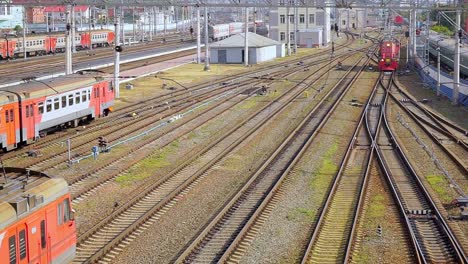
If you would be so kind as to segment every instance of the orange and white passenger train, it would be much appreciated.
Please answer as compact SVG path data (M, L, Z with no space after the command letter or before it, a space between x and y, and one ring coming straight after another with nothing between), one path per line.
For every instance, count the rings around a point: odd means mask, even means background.
M21 264L32 263L36 264L43 263L70 263L75 256L76 248L76 224L74 218L74 213L71 207L70 193L67 182L62 178L53 178L41 173L25 169L5 167L1 169L3 174L0 180L0 263Z
M62 33L40 34L27 35L25 42L27 56L44 55L52 53L63 52L65 51L65 35L63 31ZM89 32L90 31L77 32L75 39L75 45L77 49L88 49L91 45L94 47L103 47L113 45L115 38L115 33L110 30L96 30ZM7 37L0 39L0 59L5 59L14 58L24 53L22 37L15 37Z
M63 127L76 127L83 121L89 121L98 117L107 115L112 109L114 102L114 89L111 82L93 74L89 75L74 74L43 81L34 81L18 85L0 88L0 147L7 151L22 145L34 142L40 137L53 130Z

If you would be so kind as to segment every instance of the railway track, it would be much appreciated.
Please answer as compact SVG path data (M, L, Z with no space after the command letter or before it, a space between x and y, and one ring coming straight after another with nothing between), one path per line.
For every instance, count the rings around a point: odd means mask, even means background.
M281 183L287 176L289 171L300 158L302 154L336 107L341 99L349 88L352 81L358 75L348 79L349 73L363 63L361 58L347 73L340 81L327 95L308 115L296 128L282 144L242 188L190 244L175 262L194 262L223 262L229 259L232 253L242 240L263 209L267 207L270 200Z
M110 130L109 134L119 130L123 127L128 126L129 122L128 113L137 112L142 118L146 115L154 116L155 114L162 113L169 108L173 111L166 111L166 114L159 116L159 118L165 118L183 110L191 106L195 102L199 101L208 94L213 93L209 90L227 90L236 86L238 82L248 80L246 84L259 84L259 81L274 81L270 75L277 71L282 71L285 73L289 73L300 70L303 66L295 64L301 62L306 63L313 60L318 63L329 59L317 60L317 56L309 56L304 58L282 63L278 65L273 65L248 74L241 74L220 79L214 84L207 86L204 84L196 85L187 90L172 91L158 97L144 100L120 110L113 112L113 118L107 118L101 119L87 127L86 132L87 134L91 132L94 136L87 136L87 139L74 142L74 145L79 146L83 150L72 149L75 155L81 155L88 153L98 136L107 136L105 131ZM38 142L24 149L4 154L3 158L6 163L13 162L19 166L25 167L38 166L38 163L43 163L52 156L59 161L47 167L49 168L67 160L66 154L67 150L62 147L58 153L56 148L62 144L68 138L61 134L58 136L50 135ZM44 156L26 161L19 161L31 148L41 150ZM67 136L73 141L83 137L81 134L77 135L73 130ZM293 67L281 68L285 66L293 63ZM139 120L133 120L133 122L140 122L141 118Z
M0 64L0 76L4 80L17 81L31 76L50 75L50 74L58 71L63 73L65 65L63 56L55 56L53 57L41 58L45 61L36 60L38 59L32 60L21 61L5 64ZM73 58L73 65L80 65L81 68L85 67L95 61L105 59L112 57L113 52L113 48L104 48L99 50L99 52L93 51L90 53L78 53L79 55ZM125 53L128 54L137 54L143 51L153 51L156 45L159 48L171 48L176 49L180 47L181 43L180 41L171 41L166 43L162 46L158 43L153 43L150 45L137 45L126 48ZM171 54L169 54L139 61L140 67L144 62L151 63L163 61L171 58ZM136 62L131 62L123 64L121 70L127 70L132 67L135 67ZM174 58L190 55L194 53L193 49L179 53L182 54ZM106 67L106 72L112 72L112 67ZM18 67L22 69L21 73L17 72Z
M393 101L403 109L410 117L435 143L439 145L442 149L455 163L461 170L465 176L468 175L468 131L467 131L440 117L422 106L400 88L397 82L393 82L393 89L390 90L390 95ZM465 193L458 193L464 197Z
M72 184L71 189L73 199L78 199L74 201L74 205L81 200L83 195L85 195L91 191L95 191L96 187L101 185L118 175L115 172L105 178L101 176L97 177L93 174L102 172L103 168L114 167L112 168L119 167L119 172L127 169L143 158L131 158L130 160L119 165L122 160L128 160L128 155L123 155L117 160L106 162L97 168L90 171L73 181L68 183ZM184 133L179 133L176 138L171 139L164 145L157 146L161 148L178 139L181 138L188 133L205 124L214 118L238 105L251 97L244 97L240 100L234 100L240 94L244 94L246 90L250 90L250 84L239 87L239 91L230 95L218 103L206 109L196 116L189 117L184 123L178 122L171 127L171 131L174 131L179 128L188 124L192 121L196 119L197 125L185 129ZM131 156L133 151L141 150L143 148L150 148L155 147L151 145L155 140L160 139L160 135L155 135L132 145ZM230 103L229 107L223 109L219 112L211 114L210 111L225 103ZM276 78L281 76L286 77L298 71L293 68L286 71L282 71ZM212 116L211 117L200 122L200 116L208 114ZM259 88L249 93L252 95L261 90L261 88L257 85L253 86ZM99 182L96 182L96 178L98 178ZM164 134L169 134L169 132L165 132Z
M393 194L398 203L402 216L405 220L413 244L415 248L417 262L424 263L466 263L467 259L459 243L420 180L401 149L395 137L390 128L386 117L388 94L383 103L382 125L378 129L378 134L373 138L377 144L377 154L378 160L389 183Z
M379 110L383 99L382 95L384 91L380 87L378 80L371 94L371 98L367 103L363 111L359 122L355 130L339 169L317 221L317 223L308 244L301 262L304 263L344 263L348 262L351 254L351 243L358 217L362 208L363 198L365 192L372 160L374 155L374 146L370 134L374 133L380 121L380 114Z
M110 216L95 228L79 237L78 253L79 257L76 261L93 261L99 259L120 241L122 237L126 237L135 232L138 234L144 232L137 227L145 224L145 219L153 219L147 225L151 223L167 210L167 207L177 202L177 196L188 191L196 183L218 162L240 144L273 116L277 114L288 105L308 87L302 82L295 88L253 114L231 129L220 138L213 141L200 152L173 170L157 183L147 188L145 191L139 190L140 196L134 198L121 208L112 216ZM159 197L152 201L151 207L146 212L144 217L140 217L141 221L134 222L129 226L124 227L118 224L119 220L117 215L130 216L123 211L129 210L133 210L132 204L149 199L144 197L152 192ZM121 238L109 240L102 244L98 245L93 245L93 240L97 238L101 239L108 225L114 226L118 225L123 227L118 231L112 232L113 238ZM96 254L85 254L91 247L97 250ZM167 183L173 186L167 189L161 184ZM224 141L224 147L219 146L220 141ZM116 255L116 252L111 252L109 256ZM202 162L194 162L197 160Z

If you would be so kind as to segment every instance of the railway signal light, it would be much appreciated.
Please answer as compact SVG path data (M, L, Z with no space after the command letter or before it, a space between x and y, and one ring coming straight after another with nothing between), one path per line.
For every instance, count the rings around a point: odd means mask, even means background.
M116 52L122 52L123 50L124 49L120 46L116 46L115 49Z

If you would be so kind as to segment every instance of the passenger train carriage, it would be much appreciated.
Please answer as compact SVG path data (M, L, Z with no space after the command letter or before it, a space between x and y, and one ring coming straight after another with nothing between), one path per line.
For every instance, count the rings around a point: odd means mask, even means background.
M20 264L27 263L69 263L73 260L76 250L76 224L74 220L74 214L71 207L70 195L67 182L62 178L53 178L41 173L24 169L7 167L2 169L3 175L0 179L0 263Z
M27 56L42 55L59 52L65 52L65 33L60 33L30 35L26 37L25 42ZM96 30L89 32L85 31L77 33L75 37L75 47L78 49L85 49L89 48L91 44L95 47L109 46L113 44L115 39L115 32L108 30ZM23 41L22 37L8 37L0 39L0 58L3 59L16 57L24 53L23 45Z
M378 66L380 71L395 71L397 70L399 65L400 49L400 44L397 40L393 39L386 39L381 42L380 47L379 62Z
M85 75L76 74L43 81L35 81L10 87L0 88L0 146L7 151L15 148L20 145L30 143L51 131L66 126L76 127L82 121L91 120L97 117L104 116L109 113L114 102L114 90L109 80L98 80L103 78L95 75Z

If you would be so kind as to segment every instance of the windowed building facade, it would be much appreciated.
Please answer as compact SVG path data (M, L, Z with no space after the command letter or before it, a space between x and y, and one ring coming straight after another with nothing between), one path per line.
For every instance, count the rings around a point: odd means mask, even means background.
M287 39L286 37L287 33L288 19L289 21L289 29L291 44L294 42L295 35L296 34L301 34L302 31L318 30L322 31L321 45L327 45L331 42L330 35L330 29L331 9L329 8L322 9L310 8L297 8L297 12L294 8L281 7L270 9L270 38L287 44ZM295 32L294 24L297 19L298 25L297 32Z

